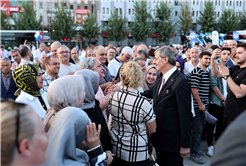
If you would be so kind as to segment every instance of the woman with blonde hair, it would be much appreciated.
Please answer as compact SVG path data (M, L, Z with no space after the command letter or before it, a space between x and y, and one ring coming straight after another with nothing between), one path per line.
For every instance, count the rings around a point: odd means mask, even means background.
M154 111L153 111L151 102L148 98L143 97L137 89L142 85L143 74L139 65L135 62L130 62L123 64L120 71L120 76L122 83L122 87L120 90L112 92L109 98L109 110L111 111L112 119L112 126L111 130L112 142L113 147L112 151L115 155L112 165L149 165L148 140L148 134L153 134L156 130L156 124Z
M48 144L48 140L46 132L44 130L44 126L42 122L37 114L32 108L33 107L20 103L16 103L12 100L5 100L1 102L1 119L0 117L1 125L1 165L41 165L47 159L45 154Z

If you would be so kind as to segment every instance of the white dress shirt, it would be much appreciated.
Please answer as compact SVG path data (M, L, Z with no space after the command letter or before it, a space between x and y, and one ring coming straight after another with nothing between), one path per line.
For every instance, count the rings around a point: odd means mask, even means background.
M46 110L44 110L38 98L39 97L35 97L23 91L21 91L21 93L17 98L15 101L18 103L21 103L26 104L32 107L37 114L38 114L42 121L43 121L44 117L46 113ZM48 110L49 106L47 99L47 93L41 89L40 92L42 96L42 98L46 105L46 106Z

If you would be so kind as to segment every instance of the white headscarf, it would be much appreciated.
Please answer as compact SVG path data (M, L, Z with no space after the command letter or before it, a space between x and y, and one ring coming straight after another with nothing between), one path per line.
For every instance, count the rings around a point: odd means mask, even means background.
M50 165L55 165L59 166L64 165L70 165L70 166L74 165L87 166L89 161L89 157L85 151L75 148L86 139L86 125L90 123L91 121L85 112L79 108L73 107L67 107L57 112L53 122L48 132L48 138L49 142L46 154L47 155L47 159L43 166Z

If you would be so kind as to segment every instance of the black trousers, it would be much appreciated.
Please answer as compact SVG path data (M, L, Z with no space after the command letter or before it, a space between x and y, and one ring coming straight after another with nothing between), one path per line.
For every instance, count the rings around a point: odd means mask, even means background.
M183 159L180 155L180 153L169 153L157 150L156 149L157 159L157 163L161 166L183 166Z
M143 161L135 162L128 162L124 160L122 160L122 159L115 156L114 155L113 163L112 161L111 166L149 166L149 159Z
M218 138L219 138L223 131L224 125L224 107L219 107L218 105L214 104L210 104L209 107L208 112L212 115L218 119L216 127L215 140L216 142ZM207 132L207 142L208 146L213 146L213 133L215 126L215 124L210 124L206 122Z

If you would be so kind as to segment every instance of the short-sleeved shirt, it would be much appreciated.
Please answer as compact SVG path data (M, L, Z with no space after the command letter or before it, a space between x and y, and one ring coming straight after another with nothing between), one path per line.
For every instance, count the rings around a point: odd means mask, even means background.
M199 66L192 70L190 74L189 79L191 86L191 88L197 88L198 90L199 96L202 102L205 106L209 103L209 96L210 84L210 80L208 71L206 71L202 70ZM196 100L193 94L193 100L194 108L198 108L199 106L199 105Z
M111 132L113 149L112 150L113 154L122 159L129 162L135 162L147 160L149 157L148 150L148 146L146 143L148 140L146 123L150 123L154 121L156 117L153 110L151 100L148 99L142 96L139 91L132 88L128 88L123 86L121 90L112 93L109 98L109 109L111 113L112 117L112 125ZM132 127L134 126L135 130Z
M45 51L40 52L40 50L38 49L34 51L34 62L36 62L35 58L39 58L38 59L41 63L41 55L45 54Z
M111 60L108 65L109 73L110 71L111 76L115 78L117 75L118 71L120 67L123 63L121 62L116 58L115 58Z
M228 93L225 105L225 117L229 119L233 120L242 112L246 109L246 96L242 97L243 98L237 99L236 97L230 89L229 87L228 89ZM239 87L241 83L242 84L246 85L246 67L242 68L241 69L239 65L235 65L237 66L231 66L233 67L229 68L231 79L235 82Z

